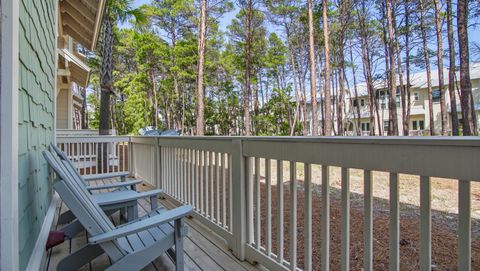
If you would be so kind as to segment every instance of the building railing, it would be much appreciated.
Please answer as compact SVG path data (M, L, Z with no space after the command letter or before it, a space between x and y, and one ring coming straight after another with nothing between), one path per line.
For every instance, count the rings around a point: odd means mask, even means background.
M469 270L471 263L471 181L480 181L480 139L467 137L446 137L414 138L386 137L339 138L277 137L113 137L101 140L90 137L77 139L71 138L70 144L90 144L88 142L128 142L128 169L132 174L165 191L166 197L180 204L191 204L195 211L194 216L210 229L225 239L235 256L242 260L259 263L272 270L312 270L312 245L313 235L321 235L321 256L322 270L329 270L331 252L330 213L331 182L330 167L341 167L341 252L340 261L342 270L350 270L350 171L359 168L363 173L363 224L352 227L363 227L363 264L365 270L373 270L373 171L389 172L389 270L400 270L400 227L399 174L419 175L420 189L420 269L429 271L432 266L431 177L458 179L458 270ZM313 208L312 181L321 178L321 216L312 218ZM321 219L321 232L313 232L312 219ZM298 213L302 213L303 221L297 219ZM313 171L312 167L321 167L321 171ZM300 252L297 245L300 241L303 245ZM56 142L65 145L65 138ZM75 159L75 151L69 155Z
M80 171L84 175L89 175L103 173L129 172L129 156L128 145L130 141L130 137L104 136L56 136L56 142L58 147L65 152L67 156Z
M409 130L409 136L426 136L430 135L430 130L428 130L422 129L424 130Z

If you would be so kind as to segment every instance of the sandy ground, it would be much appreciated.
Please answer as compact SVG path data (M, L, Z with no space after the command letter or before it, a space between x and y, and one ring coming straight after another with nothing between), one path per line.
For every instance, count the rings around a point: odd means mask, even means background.
M458 180L439 178L431 178L432 198L431 206L433 211L444 213L446 218L453 217L454 214L458 214ZM411 212L419 212L420 198L420 180L419 176L399 174L400 200L402 207L402 211ZM378 206L388 211L389 187L389 173L385 172L373 172L373 196L378 200L386 201L387 205L383 206ZM352 206L363 206L363 195L364 191L363 176L363 170L355 169L350 169L350 186ZM471 182L472 196L472 218L476 219L480 219L480 180ZM330 184L332 188L332 196L340 198L341 180L341 168L337 167L330 167ZM319 185L314 187L315 191L319 193L321 189L321 166L317 165L312 165L312 183ZM296 163L296 181L304 181L304 167L303 163ZM290 162L284 162L283 167L283 178L284 182L288 182L290 177ZM272 184L276 184L277 163L272 160L271 164ZM260 173L262 181L265 181L265 165L263 159L261 159L260 166Z

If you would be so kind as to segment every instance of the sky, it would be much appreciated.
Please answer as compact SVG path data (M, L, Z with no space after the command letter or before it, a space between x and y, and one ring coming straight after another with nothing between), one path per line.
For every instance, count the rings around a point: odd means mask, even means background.
M234 5L234 9L230 12L225 14L220 19L220 29L226 32L228 26L235 17L239 10L237 5ZM480 45L480 25L475 26L477 27L469 27L469 42L471 43L475 42ZM361 82L364 81L360 67L362 66L360 57L355 57L354 54L355 61L357 68L357 82ZM152 0L134 0L131 6L135 8L145 4L152 2ZM280 31L276 31L276 28L274 26L267 24L266 27L268 32L276 32L282 36ZM435 63L432 63L436 61L436 56L431 56L431 70L437 69ZM471 57L470 61L480 61L480 53L474 56L471 51ZM432 39L429 43L429 48L436 48L436 39ZM352 81L352 75L349 68L347 69L347 80ZM444 49L446 50L448 48L447 39L444 35L443 43L444 41ZM417 72L420 71L420 68L414 68L413 72ZM127 23L121 26L123 27L127 27L130 25ZM448 64L445 57L444 59L444 65ZM412 53L416 53L416 47ZM475 23L480 24L480 21L480 20ZM381 72L380 69L376 71ZM453 24L456 24L455 20ZM381 67L382 65L378 65Z
M238 6L236 5L234 5L234 9L230 12L223 15L220 19L220 26L221 30L226 31L227 31L227 27L231 22L233 18L235 18L236 15L238 11ZM152 0L134 0L132 4L132 7L135 8L140 6L144 4L147 4L152 2ZM270 32L273 31L273 28L271 27L267 27Z

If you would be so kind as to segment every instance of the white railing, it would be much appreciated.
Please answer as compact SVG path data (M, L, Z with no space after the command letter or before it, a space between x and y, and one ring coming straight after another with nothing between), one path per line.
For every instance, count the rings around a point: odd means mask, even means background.
M409 136L427 136L431 133L430 132L429 130L409 130Z
M104 173L129 172L129 137L113 136L79 136L75 137L71 136L57 136L56 143L59 148L66 153L66 154L77 168L83 175L88 175Z
M373 194L374 172L387 172L389 184L388 208L389 224L388 240L389 270L400 270L400 193L399 174L417 175L420 187L419 266L421 270L430 270L432 266L431 177L458 179L458 270L471 270L471 181L480 181L480 139L463 137L437 138L374 138L370 137L354 138L260 137L131 137L130 142L129 157L131 173L164 190L166 197L180 204L191 204L195 210L194 216L210 229L225 239L235 256L242 260L259 263L271 270L310 270L315 269L330 270L330 257L336 257L342 270L350 270L350 227L363 227L363 269L373 271ZM340 255L331 254L332 240L330 211L333 180L330 175L333 167L340 168ZM363 180L363 224L350 225L350 176L353 171L360 172ZM313 239L322 241L316 243L320 256L313 259ZM313 229L313 220L320 221L320 228ZM322 202L315 206L313 200L319 197ZM313 209L321 207L320 215Z
M98 130L90 129L56 129L56 134L57 138L62 137L75 137L94 136L99 136L99 132ZM117 135L116 134L116 130L112 129L111 129L109 134L113 136Z
M232 183L232 170L231 140L225 138L213 141L205 140L188 141L181 137L169 138L147 137L132 137L131 141L132 147L132 171L134 175L141 178L154 185L163 189L168 197L180 203L191 204L195 211L195 216L228 241L232 239L231 225L232 211Z

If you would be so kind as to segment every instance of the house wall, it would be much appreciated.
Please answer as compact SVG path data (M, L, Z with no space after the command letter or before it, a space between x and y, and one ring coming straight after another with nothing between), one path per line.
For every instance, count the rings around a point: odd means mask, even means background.
M426 87L424 88L411 88L411 115L409 121L410 128L413 120L417 120L424 119L425 130L430 130L430 125L429 120L428 91ZM441 134L441 117L440 102L433 102L433 116L436 134ZM472 84L472 92L475 105L476 103L476 108L480 108L480 79L476 78L471 80ZM447 111L447 130L451 132L450 96L448 90L448 85L445 85L446 93L445 99ZM361 111L361 118L362 122L368 122L369 110L368 104L366 102L365 105L360 107ZM389 120L388 106L384 109L379 108L379 113L381 122ZM352 122L357 114L355 107L350 107L348 102L347 104L347 115ZM399 134L402 135L403 131L402 132L401 108L397 108ZM461 118L460 100L457 89L455 92L459 117ZM477 117L477 127L480 127L480 110L477 109L476 113ZM419 100L414 102L414 93L418 93ZM367 100L368 96L362 96L358 98ZM438 86L432 86L433 90L438 89ZM375 132L378 136L378 127L375 128ZM375 121L377 126L377 119L375 115Z
M19 148L18 152L19 174L19 260L20 270L24 270L26 267L36 241L52 197L51 183L47 164L41 153L50 143L54 142L54 112L56 43L55 36L55 27L56 5L55 0L34 1L28 0L19 0L19 9L20 24L19 31L19 95L18 114Z

